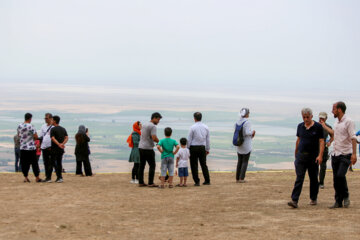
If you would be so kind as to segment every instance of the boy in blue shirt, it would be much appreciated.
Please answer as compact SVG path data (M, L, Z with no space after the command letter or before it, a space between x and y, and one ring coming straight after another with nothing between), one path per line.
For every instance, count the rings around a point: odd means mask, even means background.
M171 139L172 129L168 127L164 129L165 137L165 138L161 140L160 141L157 146L157 147L160 153L161 151L161 183L160 188L164 188L165 186L165 177L168 170L169 176L169 188L173 188L174 163L174 155L178 152L179 148L180 148L178 143L173 139ZM175 150L174 152L174 148L175 146Z

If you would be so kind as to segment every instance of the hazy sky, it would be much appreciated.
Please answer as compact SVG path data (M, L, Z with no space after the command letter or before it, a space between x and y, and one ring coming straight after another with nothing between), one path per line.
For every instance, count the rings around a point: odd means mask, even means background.
M262 91L275 91L304 89L308 91L338 89L350 91L359 89L360 65L360 0L305 0L299 1L271 0L180 0L176 1L168 0L61 0L56 1L40 0L1 0L0 5L0 81L16 83L25 82L96 84L114 85L128 87L186 89L192 86L224 92L228 90L251 89L258 89Z

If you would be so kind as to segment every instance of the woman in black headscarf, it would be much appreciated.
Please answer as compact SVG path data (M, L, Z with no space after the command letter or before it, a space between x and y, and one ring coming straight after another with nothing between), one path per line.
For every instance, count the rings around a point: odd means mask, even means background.
M88 135L88 132L84 125L80 125L79 128L78 132L75 136L76 144L75 150L76 162L76 175L81 175L83 176L82 168L82 164L84 165L85 175L88 176L92 176L92 171L90 163L89 158L90 151L89 146L90 139Z

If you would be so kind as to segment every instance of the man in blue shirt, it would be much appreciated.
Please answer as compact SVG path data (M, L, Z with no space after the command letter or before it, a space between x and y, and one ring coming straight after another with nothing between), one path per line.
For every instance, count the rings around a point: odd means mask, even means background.
M297 175L292 194L292 201L288 202L289 207L298 208L298 202L301 192L306 172L307 169L310 180L310 205L317 205L317 197L319 189L318 175L319 169L319 165L323 161L324 143L323 128L321 124L316 122L312 120L313 116L312 114L312 110L308 108L304 108L301 112L302 114L303 122L298 125L297 132L297 138L295 152L295 165L296 175Z

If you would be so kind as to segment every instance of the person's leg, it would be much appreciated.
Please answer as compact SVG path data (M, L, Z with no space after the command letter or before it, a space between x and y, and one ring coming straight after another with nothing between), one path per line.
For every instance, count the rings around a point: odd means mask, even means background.
M291 197L294 202L298 202L302 189L303 184L305 176L306 170L306 164L303 162L296 160L295 161L296 180L295 182Z
M91 166L89 158L89 155L85 155L87 156L84 156L84 160L83 160L85 175L87 176L91 176L93 175Z
M168 160L168 164L169 180L168 178L169 185L173 185L174 168L174 158L170 157Z
M184 168L184 179L183 186L186 186L187 180L188 174L189 176L188 171L188 167Z
M140 160L138 176L139 178L139 184L145 184L144 181L144 171L146 163L146 157L145 150L141 149L139 149L140 155Z
M342 201L338 200L340 199L339 193L340 195L338 183L337 173L339 170L340 162L340 158L336 156L332 156L332 161L331 161L333 172L333 184L335 192L335 201L340 205L338 206L342 206Z
M314 161L309 163L308 168L308 173L310 181L310 199L314 201L318 200L317 199L318 194L319 190L319 184L318 179L319 167L317 163L315 162L315 158Z
M46 180L52 179L51 178L52 167L51 158L51 153L49 149L43 149L42 151L43 155L43 159L45 171Z
M236 171L236 180L239 181L240 179L241 168L243 159L243 156L245 155L237 153L238 159L238 161Z
M148 150L148 156L147 158L149 166L149 185L154 185L154 180L156 165L155 158L155 154L154 150Z
M139 172L139 167L140 163L134 163L134 168L133 166L134 170L134 176L135 178L133 179L138 180L139 178L138 174Z
M190 163L192 174L193 179L195 184L199 184L200 180L198 176L198 151L197 147L190 147Z
M244 154L243 157L241 169L240 174L240 180L244 180L245 178L246 173L247 169L250 156L251 153L247 153L249 154Z
M201 168L203 173L204 179L204 183L210 183L210 177L208 169L206 162L206 152L205 147L200 147L199 158Z
M136 172L138 172L138 169L136 167L136 163L134 163L132 170L132 180L135 180L136 178Z
M342 155L338 157L340 158L338 171L336 172L336 176L338 184L338 191L339 195L338 202L341 203L344 199L349 197L348 188L346 178L346 174L348 170L351 163L351 155Z
M161 182L161 187L164 187L165 183L165 178L167 171L167 167L166 160L168 159L164 158L162 159L161 160L161 168L160 166L161 171L160 175L162 176L160 178Z
M31 164L34 175L35 176L37 181L41 180L40 179L39 176L40 171L38 161L38 156L36 154L36 150L32 151L31 152Z
M327 156L325 157L324 155L323 160L320 166L319 181L319 185L323 186L324 185L324 181L326 173L327 165Z
M56 156L55 163L56 161L56 171L57 179L62 179L62 161L63 153L58 153L54 156Z
M26 180L28 180L28 174L30 166L30 162L28 154L29 151L23 150L21 150L20 155L20 160L22 167L22 172Z
M83 175L82 168L82 163L83 161L82 156L81 156L78 154L76 154L76 175Z
M14 149L15 155L15 172L19 172L20 156L20 149L16 148Z

